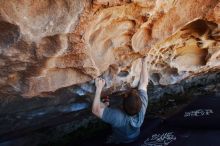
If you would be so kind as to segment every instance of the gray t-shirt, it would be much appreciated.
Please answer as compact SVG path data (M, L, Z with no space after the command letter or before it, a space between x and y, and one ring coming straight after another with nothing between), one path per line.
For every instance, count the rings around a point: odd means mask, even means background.
M124 111L120 110L121 109L109 108L110 107L105 108L102 116L102 120L107 123L111 124L111 125L113 129L113 137L115 142L117 143L122 142L126 143L134 141L139 136L140 132L140 128L144 120L145 114L147 108L148 102L148 97L146 91L142 90L138 90L138 92L142 102L142 106L140 112L137 114L133 116L131 116L127 115Z

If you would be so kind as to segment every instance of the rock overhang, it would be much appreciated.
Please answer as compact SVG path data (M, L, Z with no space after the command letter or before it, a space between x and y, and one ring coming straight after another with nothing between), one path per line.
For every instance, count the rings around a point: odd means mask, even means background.
M132 87L136 87L140 77L141 58L146 56L150 58L150 79L154 85L168 85L177 83L184 79L201 74L206 73L214 69L219 70L219 61L220 57L219 42L220 33L219 20L219 0L204 0L200 1L192 0L183 1L179 0L172 0L164 1L160 0L144 1L140 0L128 1L118 1L98 0L93 2L88 0L78 1L68 1L70 0L52 2L48 0L37 3L34 1L19 1L1 1L0 12L1 28L4 30L1 36L1 51L0 92L4 95L14 95L18 94L28 97L33 97L56 91L61 88L77 85L88 92L93 92L93 79L100 75L106 79L106 91L116 87L115 91L125 88L125 83Z

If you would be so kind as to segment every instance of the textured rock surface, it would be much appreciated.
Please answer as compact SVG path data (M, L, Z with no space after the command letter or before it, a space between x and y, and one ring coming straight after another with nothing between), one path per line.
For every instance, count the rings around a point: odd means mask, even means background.
M81 95L94 91L93 82L94 78L101 75L107 80L106 91L115 91L137 86L139 79L141 60L145 55L150 58L149 67L150 65L151 81L156 85L167 85L176 83L186 78L206 73L212 70L219 71L220 63L220 5L219 0L134 0L96 0L92 1L88 0L58 0L54 1L48 0L23 0L19 1L14 0L0 1L0 95L5 98L15 97L20 94L25 97L44 96L57 90L66 87L77 85L73 87L73 92Z

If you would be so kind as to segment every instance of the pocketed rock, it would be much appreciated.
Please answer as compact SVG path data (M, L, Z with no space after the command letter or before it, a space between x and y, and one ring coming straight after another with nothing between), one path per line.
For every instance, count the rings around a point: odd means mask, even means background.
M219 0L165 0L153 0L149 1L137 0L116 0L112 1L104 0L55 0L57 1L43 0L38 1L30 0L24 0L20 1L12 0L8 0L0 2L0 96L8 97L20 95L27 97L43 96L53 93L59 89L78 85L79 90L74 90L77 94L80 90L85 91L81 94L93 93L93 81L96 77L101 76L107 80L105 91L110 93L110 91L119 91L128 88L137 86L140 77L141 63L141 58L148 57L149 59L148 66L150 66L150 79L153 84L166 86L171 85L192 77L202 75L214 70L218 73L220 66L220 18ZM88 86L88 90L84 88Z

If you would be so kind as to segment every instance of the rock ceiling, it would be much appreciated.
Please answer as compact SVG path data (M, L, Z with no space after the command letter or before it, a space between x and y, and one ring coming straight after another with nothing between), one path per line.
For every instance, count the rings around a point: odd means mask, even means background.
M31 97L41 95L44 93L53 92L61 88L68 87L74 85L81 85L92 84L92 80L100 75L107 80L106 89L127 84L133 87L137 86L141 67L141 58L147 56L150 60L148 64L150 68L151 81L155 84L167 85L176 83L185 78L208 72L211 70L219 70L220 66L220 0L114 0L58 0L54 1L50 0L11 0L4 1L0 1L0 95L22 95L25 97Z

